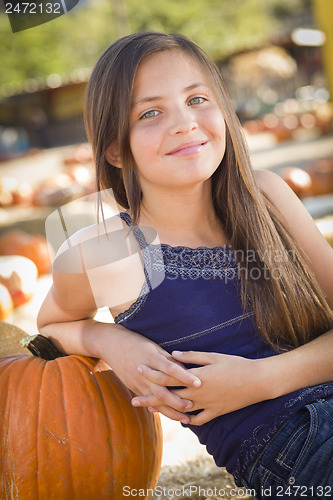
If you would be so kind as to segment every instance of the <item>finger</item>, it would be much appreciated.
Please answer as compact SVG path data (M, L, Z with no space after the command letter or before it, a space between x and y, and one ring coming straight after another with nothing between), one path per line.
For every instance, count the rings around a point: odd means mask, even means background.
M174 395L178 397L182 400L186 400L193 401L197 400L198 394L195 388L185 388L183 389L170 389L170 392Z
M177 385L192 386L197 387L201 386L201 382L199 378L187 369L181 366L172 360L168 360L165 357L163 361L159 360L157 367L159 371L163 372L173 378L177 381ZM154 366L151 367L154 368Z
M148 408L149 411L154 412L159 412L165 416L173 420L178 421L185 424L188 424L190 419L188 415L178 412L173 409L169 407L165 406L161 405L163 406L158 406L157 408L151 407Z
M189 418L189 424L192 425L199 426L205 424L217 416L210 411L211 410L204 410L199 413L200 414L194 415L190 415Z
M206 365L211 364L216 361L216 353L212 353L197 351L173 351L172 354L173 358L184 363L191 363L201 365Z
M155 393L150 394L141 396L137 396L132 399L132 405L138 407L140 406L145 407L157 407L155 406L163 404L172 408L178 411L189 411L192 409L193 405L192 401L184 400L180 398L164 387L158 386Z
M158 370L155 370L145 365L140 364L137 368L138 372L146 378L146 379L155 384L163 386L175 386L179 385L179 380L176 379Z
M176 360L171 354L167 353L164 356L166 360L170 361L178 366L179 366L185 370L186 370L186 368L182 362Z

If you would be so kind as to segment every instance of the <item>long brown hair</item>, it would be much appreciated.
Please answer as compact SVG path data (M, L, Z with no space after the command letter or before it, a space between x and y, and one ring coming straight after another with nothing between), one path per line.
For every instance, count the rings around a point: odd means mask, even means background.
M219 166L212 177L212 196L214 207L226 235L237 257L240 275L243 306L254 310L256 322L262 335L271 345L280 350L293 348L308 342L333 326L333 314L301 250L277 215L275 210L267 208L264 197L255 181L245 140L237 117L234 111L218 68L196 44L182 35L153 32L143 32L127 36L115 42L104 52L94 68L86 90L85 123L88 137L95 155L97 190L112 188L116 201L131 213L134 225L137 221L140 213L141 191L129 139L129 121L134 80L140 62L147 57L162 51L176 49L181 51L197 63L211 83L226 123L226 152ZM106 158L107 149L113 143L117 144L122 165L121 169L109 164Z

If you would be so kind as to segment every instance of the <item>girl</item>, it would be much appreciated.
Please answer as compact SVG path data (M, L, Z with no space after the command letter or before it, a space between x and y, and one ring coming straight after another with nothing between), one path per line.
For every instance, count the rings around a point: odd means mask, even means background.
M144 266L106 266L103 273L94 275L95 263L89 267L85 253L81 251L82 272L68 272L60 259L55 261L52 287L38 315L38 329L64 351L103 358L136 396L132 402L134 406L146 406L190 427L213 456L218 466L225 466L239 484L255 490L257 498L328 497L333 486L333 368L332 357L333 253L300 201L279 177L268 171L252 171L244 139L217 68L202 50L184 36L145 32L123 37L108 48L97 63L87 88L85 119L88 136L94 150L98 190L111 188L123 212L74 235L70 244L84 245L104 229L108 237L118 231L120 223L131 230L128 237L139 245ZM93 321L97 305L109 305L115 325ZM157 232L160 244L146 242L147 228ZM99 260L100 251L97 242L93 260ZM156 277L162 275L158 286L152 286ZM122 299L117 299L118 287Z

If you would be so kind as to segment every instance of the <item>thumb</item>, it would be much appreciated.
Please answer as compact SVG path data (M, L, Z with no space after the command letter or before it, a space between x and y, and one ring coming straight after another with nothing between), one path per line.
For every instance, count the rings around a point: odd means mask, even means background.
M215 361L216 353L210 353L198 351L173 351L172 354L173 358L184 363L189 363L201 365L206 365L211 364Z

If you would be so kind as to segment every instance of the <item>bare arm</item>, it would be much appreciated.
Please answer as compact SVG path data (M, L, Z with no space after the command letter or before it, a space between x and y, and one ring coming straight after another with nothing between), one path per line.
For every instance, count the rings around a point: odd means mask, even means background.
M173 385L191 385L197 378L176 361L165 351L153 342L138 334L127 329L122 325L98 322L93 319L96 312L95 301L89 285L89 281L85 273L70 274L53 271L53 284L40 310L37 320L39 331L52 340L58 349L69 354L77 354L101 358L109 364L124 384L136 394L142 394L153 393L159 405L159 410L167 416L178 420L183 419L189 420L187 416L181 413L190 402L182 400L165 387L171 381ZM139 362L149 366L159 374L160 378L159 383L152 383L144 378L137 369Z

